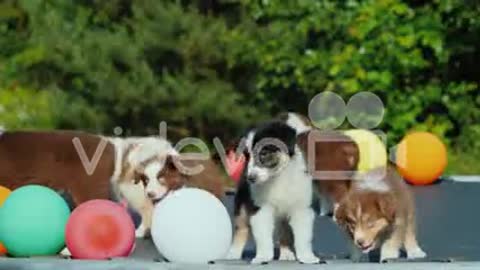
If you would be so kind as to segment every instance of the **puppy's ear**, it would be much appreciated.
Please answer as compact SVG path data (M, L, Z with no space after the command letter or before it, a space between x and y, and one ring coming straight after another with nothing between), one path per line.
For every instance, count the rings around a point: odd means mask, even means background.
M177 170L176 163L178 161L178 157L175 155L170 154L168 155L167 155L165 160L164 167L167 170Z
M184 176L177 167L177 163L179 159L178 155L170 155L170 154L166 156L164 166L161 172L160 173L159 178L163 177L170 189L175 190L183 186L184 184Z
M142 179L142 177L145 177L141 175L137 170L133 169L132 172L134 183L134 184L138 184L138 183L142 182L142 184L145 184Z
M345 211L343 210L339 210L340 208L340 203L335 203L333 207L333 213L332 218L335 223L338 223L338 219L343 215L345 215L346 214L339 212L341 211Z
M130 143L124 151L123 155L126 162L127 163L131 166L134 167L140 164L141 162L141 160L139 156L138 151L142 145L139 143Z
M345 202L341 202L339 203L335 203L333 209L333 221L342 226L345 222L347 217L347 213L345 205Z
M314 132L306 131L308 132L299 133L301 134L297 135L297 144L304 154L308 153L308 141L309 135L313 133Z
M395 197L391 194L387 194L385 195L379 196L376 201L378 209L387 220L387 221L391 223L394 222L396 215L396 202L397 204Z
M122 166L121 172L119 177L119 181L124 182L129 182L133 180L136 185L138 183L136 175L136 168L132 163L128 162L124 162Z

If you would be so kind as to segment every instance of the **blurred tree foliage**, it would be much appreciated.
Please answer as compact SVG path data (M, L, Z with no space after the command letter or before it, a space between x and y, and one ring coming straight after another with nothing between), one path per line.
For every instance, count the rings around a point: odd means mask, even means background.
M225 47L219 40L228 30L223 20L201 14L196 10L172 3L151 1L12 1L12 12L3 15L1 46L2 76L7 88L11 85L24 85L45 91L65 92L69 101L62 105L66 112L58 121L58 128L79 128L109 133L117 126L124 128L130 134L156 134L160 121L166 121L173 135L211 137L215 135L232 135L238 126L245 126L256 112L250 105L230 77L242 75L226 67Z
M371 91L381 97L387 108L385 118L380 128L388 132L390 141L397 141L410 129L430 130L442 136L455 148L480 149L480 98L478 85L480 74L477 64L480 60L480 2L473 0L433 0L429 1L397 0L290 0L113 0L109 1L95 0L61 1L3 0L0 5L0 76L2 89L11 89L19 86L63 96L51 105L62 109L53 122L59 128L76 128L109 133L118 125L127 130L129 134L156 133L159 121L166 120L172 137L190 136L231 138L246 126L281 111L290 110L306 113L309 100L319 92L327 90L338 93L346 99L360 91Z
M2 89L0 91L0 125L2 129L23 129L40 128L51 129L56 127L57 123L55 122L56 118L55 112L52 108L55 101L47 92L43 91L40 92L26 89L16 88L14 90Z

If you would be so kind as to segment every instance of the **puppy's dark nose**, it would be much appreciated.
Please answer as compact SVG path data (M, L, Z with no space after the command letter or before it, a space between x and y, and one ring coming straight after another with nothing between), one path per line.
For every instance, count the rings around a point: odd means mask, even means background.
M253 184L254 183L256 182L256 176L252 175L248 175L247 177L247 181Z
M147 194L148 198L153 199L157 198L156 197L156 194L153 192L148 192Z

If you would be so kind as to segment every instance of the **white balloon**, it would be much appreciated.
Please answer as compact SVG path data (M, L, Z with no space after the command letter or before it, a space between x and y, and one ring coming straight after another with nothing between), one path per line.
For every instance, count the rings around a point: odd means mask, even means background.
M224 258L230 246L232 239L232 224L228 213L223 203L210 193L200 189L192 188L183 188L169 195L156 205L153 215L151 234L154 242L159 252L171 262L186 263L207 263L211 261Z

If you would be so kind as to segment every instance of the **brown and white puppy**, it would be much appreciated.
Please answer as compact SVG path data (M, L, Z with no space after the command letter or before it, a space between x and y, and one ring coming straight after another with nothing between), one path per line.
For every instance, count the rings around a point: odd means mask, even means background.
M100 199L126 200L132 208L141 213L144 207L151 208L142 187L127 185L120 181L122 172L127 168L131 167L135 158L147 159L168 154L173 148L169 142L159 137L112 138L75 131L8 131L0 134L0 184L12 190L25 185L34 184L46 186L70 196L74 207L89 200ZM141 145L148 150L141 153L135 150ZM143 226L141 225L139 229L141 233Z
M222 201L224 194L224 176L216 163L211 160L190 159L186 159L184 155L179 154L170 146L165 145L165 148L161 151L155 150L156 155L145 154L152 150L151 146L143 144L136 147L130 157L130 161L124 169L120 177L119 185L121 192L125 196L131 195L127 201L136 206L142 217L142 222L136 233L137 237L141 237L146 236L151 227L151 221L154 205L159 202L170 193L183 187L193 187L203 189L211 193ZM142 196L137 196L140 189L142 192Z
M352 260L360 260L361 253L367 253L376 248L380 248L380 261L398 258L402 247L406 249L407 259L422 258L427 255L417 243L415 225L415 209L413 197L410 190L396 170L395 166L389 164L386 168L382 167L356 176L351 189L336 207L334 213L335 220L348 234L353 241Z
M125 200L129 206L141 215L142 221L136 231L136 237L144 237L151 225L151 215L153 211L154 203L147 195L144 185L134 180L134 173L147 162L151 160L164 159L172 154L176 154L175 149L169 141L160 137L133 137L129 138L108 138L110 142L115 145L116 153L116 170L114 175L113 188L114 193L118 198L118 200ZM151 171L152 177L156 176L156 172Z
M205 160L195 159L183 159L184 155L168 155L165 160L161 159L153 159L145 162L136 168L134 178L135 182L141 182L145 187L146 194L153 202L157 202L166 196L170 192L177 190L183 187L193 187L205 190L222 200L225 194L225 190L224 185L225 181L225 177L216 163L209 159ZM151 171L157 172L156 178L152 177Z

